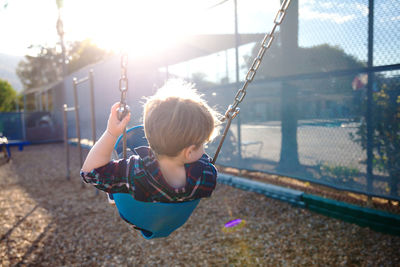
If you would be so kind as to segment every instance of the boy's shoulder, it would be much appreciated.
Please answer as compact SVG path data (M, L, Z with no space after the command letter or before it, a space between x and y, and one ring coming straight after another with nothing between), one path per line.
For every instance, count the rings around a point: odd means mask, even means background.
M154 160L155 159L155 155L154 154L150 148L149 146L140 146L135 148L134 149L135 155L140 159L144 161Z
M216 178L217 172L216 168L215 167L211 162L212 161L210 157L206 154L203 154L201 158L197 161L196 162L190 163L185 166L188 171L188 176L196 177L200 177L208 179L212 179Z
M140 146L135 148L134 147L132 154L129 159L129 161L130 169L135 171L135 173L143 172L145 170L150 171L158 166L156 158L154 154L148 146Z
M196 162L198 162L202 164L206 164L207 165L211 164L212 161L211 156L210 158L207 154L203 154L201 158Z

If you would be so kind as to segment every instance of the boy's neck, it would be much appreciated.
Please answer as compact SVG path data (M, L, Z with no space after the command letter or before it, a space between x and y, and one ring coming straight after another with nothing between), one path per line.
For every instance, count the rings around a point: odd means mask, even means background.
M162 173L164 178L169 185L176 188L184 186L186 182L186 173L184 165L184 160L179 156L175 157L161 156L162 157L158 157L158 160L161 172Z

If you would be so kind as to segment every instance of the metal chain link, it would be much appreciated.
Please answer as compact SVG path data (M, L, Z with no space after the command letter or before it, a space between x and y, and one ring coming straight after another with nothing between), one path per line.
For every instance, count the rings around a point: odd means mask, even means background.
M228 108L225 113L225 117L221 120L223 121L233 116L236 116L239 111L238 106L243 100L246 95L247 91L246 92L247 87L253 80L259 67L260 67L262 60L266 52L271 46L272 43L275 38L275 31L277 27L281 24L286 14L289 5L291 0L284 0L281 5L275 17L273 26L271 32L266 34L262 42L261 41L261 46L256 57L253 62L247 74L246 73L245 81L241 89L239 89L235 96L234 101Z
M128 88L127 67L128 63L128 57L127 53L123 53L121 57L121 76L119 82L119 89L121 93L121 96L120 105L118 109L118 117L120 121L129 113L129 107L126 102L126 100ZM126 159L127 157L127 142L126 129L125 127L123 134L123 140L122 138L123 145L123 158Z
M118 111L118 116L121 121L129 112L129 107L126 102L126 98L128 89L127 66L128 62L128 56L125 52L121 57L121 76L119 82L119 89L121 93L121 97L120 104Z
M275 31L277 27L281 24L286 14L289 5L291 0L284 0L281 5L276 15L274 20L274 24L271 31L265 35L258 53L245 77L245 81L241 89L239 89L234 98L234 102L228 106L224 116L221 121L228 120L225 127L224 131L212 161L213 165L215 163L221 149L226 136L232 121L238 114L240 112L239 105L243 100L246 95L247 91L246 90L248 86L253 80L259 67L266 52L271 46L272 43L275 38Z

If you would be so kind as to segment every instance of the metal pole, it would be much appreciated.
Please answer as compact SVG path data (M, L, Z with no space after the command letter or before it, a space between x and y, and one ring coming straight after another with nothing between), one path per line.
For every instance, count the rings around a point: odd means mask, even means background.
M367 109L366 113L367 135L367 182L367 192L370 193L373 191L373 130L374 132L373 125L372 117L373 107L373 92L374 74L372 71L368 71L367 97ZM369 0L368 28L368 60L367 65L370 70L373 66L373 43L374 35L373 37L374 19L374 0Z
M43 111L43 106L42 99L43 95L41 94L43 94L41 90L38 94L39 98L39 110L42 111Z
M67 119L67 106L65 103L63 106L63 117L64 135L64 145L66 153L66 176L67 180L70 180L70 154L68 140L68 133L67 126L68 128Z
M226 79L226 83L229 83L230 79L229 78L229 67L228 54L228 50L225 50L225 71Z
M66 51L64 39L63 20L62 22L61 10L63 6L63 1L61 0L57 0L56 2L58 10L58 17L56 25L57 32L60 38L61 52L62 62L61 67L62 65L62 81L61 92L61 96L65 104L67 102L67 98L66 85L65 77L67 76L66 55Z
M25 118L27 116L25 116L27 109L27 103L26 94L24 93L23 101L24 103L24 107L22 115L22 128L23 136L23 140L26 141L26 135Z
M92 120L91 118L92 124L92 146L93 144L93 147L96 142L96 123L95 110L94 91L94 81L93 76L93 72L92 68L89 72L90 93L91 103L91 112ZM99 190L96 189L96 195L100 194L99 193Z
M73 81L74 99L75 113L76 127L77 141L79 157L80 167L82 167L83 163L82 149L81 144L80 122L79 115L79 105L78 101L77 84L77 79L73 77ZM82 186L83 188L83 184L82 182Z
M64 40L64 36L63 23L61 13L61 6L59 6L58 9L58 18L56 26L57 31L60 38L61 51L62 55L62 72L63 78L65 78L67 74L66 61L66 49Z
M48 101L49 103L48 94L48 90L46 90L45 95L45 110L48 111L49 111L49 104Z
M89 72L90 90L91 106L92 124L92 139L93 145L95 144L96 140L96 123L95 110L94 91L94 85L93 74L93 70L90 70Z
M18 112L20 111L19 102L18 95L15 99L16 109L17 113Z
M38 101L37 92L34 93L35 105L35 111L38 111L39 110L38 105Z
M237 0L234 0L234 18L235 38L235 57L236 71L235 69L236 75L236 85L238 88L239 84L239 45L240 41L238 31L238 25L237 4ZM241 124L240 115L238 115L236 121L237 119L237 139L238 159L238 163L240 163L242 158L241 147Z

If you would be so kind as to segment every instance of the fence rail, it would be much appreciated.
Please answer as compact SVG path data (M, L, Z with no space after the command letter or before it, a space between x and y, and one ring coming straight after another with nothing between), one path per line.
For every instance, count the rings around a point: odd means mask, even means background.
M220 165L243 169L281 175L315 183L346 191L394 200L400 200L400 166L396 163L400 161L399 133L400 125L400 72L397 65L376 67L375 72L369 74L375 76L372 95L373 101L367 101L367 84L356 86L355 81L366 72L331 72L324 77L320 74L311 76L301 75L291 80L296 92L296 101L292 103L295 107L294 139L289 140L298 147L290 152L282 150L281 91L289 89L283 87L288 77L259 80L249 90L246 101L242 104L239 119L232 128L229 139L224 145L219 161ZM227 85L212 89L216 97L207 99L214 105L220 105L223 112L224 101L234 89L229 90ZM300 164L293 168L282 168L280 163L290 154L296 157ZM330 88L332 79L340 86L347 82L347 89L338 94L339 88L335 86ZM367 144L372 143L373 160L367 161ZM209 145L208 151L211 156L218 140ZM371 124L373 135L367 136L367 123ZM368 168L372 169L372 174L368 178ZM242 154L238 153L238 145L242 148ZM367 114L368 104L372 111ZM241 140L237 138L240 130ZM322 84L329 85L324 87L318 87ZM207 93L211 89L204 89ZM368 121L367 116L371 116Z

